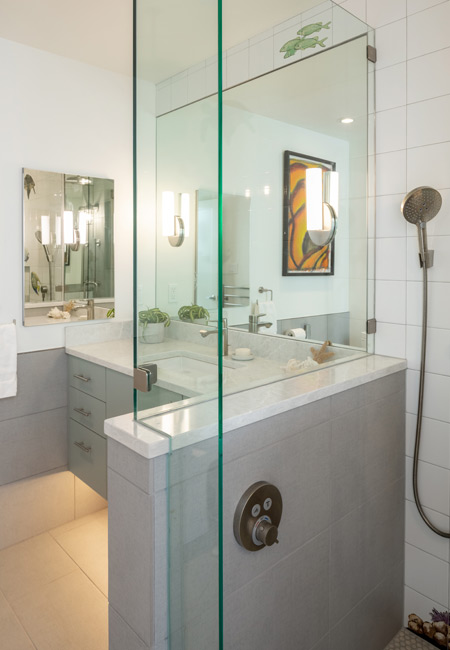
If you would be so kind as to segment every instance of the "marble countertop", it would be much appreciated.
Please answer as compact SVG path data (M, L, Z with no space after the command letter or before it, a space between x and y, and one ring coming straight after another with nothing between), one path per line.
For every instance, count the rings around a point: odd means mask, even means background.
M223 427L224 433L344 391L406 369L406 360L372 355L305 374L230 395L224 397L223 405L224 417ZM151 416L139 422L133 421L131 414L117 417L105 421L105 434L145 457L150 458L169 452L169 441L172 450L218 435L218 403L216 399L192 405L176 410L170 410L170 405L164 408L165 412Z
M189 341L167 338L161 344L147 344L139 343L139 356L142 363L162 361L175 357L182 357L204 362L211 366L211 370L202 377L200 372L178 371L158 366L157 386L179 393L188 398L197 398L192 403L215 398L218 390L217 355L215 347ZM223 359L223 387L225 395L236 393L270 383L276 382L302 374L309 374L310 369L293 372L287 372L282 362L258 356L246 361L233 360L231 354ZM128 375L133 377L133 346L132 339L117 340L92 343L74 346L66 345L66 353ZM344 357L321 365L320 370L348 361L352 357ZM361 357L360 353L355 353L355 357Z

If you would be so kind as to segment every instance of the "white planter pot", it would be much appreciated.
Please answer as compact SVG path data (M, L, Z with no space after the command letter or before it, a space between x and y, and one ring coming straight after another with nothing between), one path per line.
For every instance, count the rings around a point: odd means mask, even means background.
M164 338L165 323L150 323L145 327L140 324L140 334L139 339L141 343L152 344L159 343L163 342Z

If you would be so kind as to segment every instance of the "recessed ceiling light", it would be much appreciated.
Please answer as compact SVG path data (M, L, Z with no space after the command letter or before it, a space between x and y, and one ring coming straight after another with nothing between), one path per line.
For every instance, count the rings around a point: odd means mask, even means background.
M343 118L339 121L344 124L350 124L354 122L353 118Z

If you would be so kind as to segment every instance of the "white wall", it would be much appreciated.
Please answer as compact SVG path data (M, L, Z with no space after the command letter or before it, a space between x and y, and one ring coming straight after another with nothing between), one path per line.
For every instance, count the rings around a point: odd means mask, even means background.
M432 607L447 611L449 600L449 541L432 533L421 520L413 503L412 488L412 460L417 404L421 327L421 273L418 267L416 227L405 222L400 213L400 204L406 192L420 185L430 185L441 191L444 206L428 227L430 248L435 248L435 263L429 274L429 318L428 349L419 489L432 520L445 530L449 531L450 457L450 121L450 1L433 0L346 0L340 4L376 28L378 59L376 67L377 179L376 228L376 314L378 322L376 353L407 358L408 365L407 377L406 486L406 531L405 616L413 612L428 620Z
M115 280L116 314L119 318L132 318L132 78L123 76L0 38L0 87L2 91L0 119L0 276L2 280L0 307L0 322L17 321L19 352L64 346L64 325L24 328L22 324L22 273L23 259L22 236L22 167L111 178L115 180Z

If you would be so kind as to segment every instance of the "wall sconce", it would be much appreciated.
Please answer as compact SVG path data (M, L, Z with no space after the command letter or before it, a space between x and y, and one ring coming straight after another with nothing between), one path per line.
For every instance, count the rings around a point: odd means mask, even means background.
M70 249L74 251L78 251L80 244L80 233L78 229L74 229L73 211L64 211L63 229L64 235L64 244L70 246Z
M162 235L168 237L169 244L174 247L179 247L183 244L185 237L189 237L190 206L189 193L178 194L179 200L178 216L175 212L175 197L173 192L165 190L162 194Z
M336 235L337 223L338 202L339 198L338 187L338 172L329 171L323 172L321 168L315 167L306 169L306 194L307 228L310 237L313 243L322 247L330 244Z

